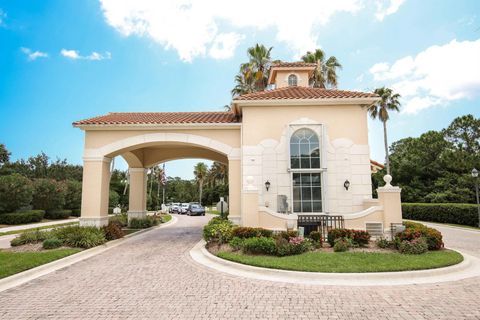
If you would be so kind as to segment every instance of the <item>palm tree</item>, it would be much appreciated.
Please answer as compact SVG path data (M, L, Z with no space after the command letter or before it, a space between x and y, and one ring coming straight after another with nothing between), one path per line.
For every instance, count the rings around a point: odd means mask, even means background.
M227 165L224 164L219 162L214 162L209 170L208 174L209 180L212 186L215 186L218 181L222 182L221 183L221 184L225 184L226 180L227 177L228 179L228 169Z
M199 187L199 199L200 205L202 201L203 185L204 181L207 175L208 169L206 164L202 162L198 162L194 167L194 175L197 183Z
M384 144L386 159L387 174L390 175L390 166L388 149L387 130L386 123L389 119L389 111L399 111L401 104L399 100L401 96L397 93L393 93L392 89L385 87L374 89L374 93L380 96L381 99L374 104L368 107L368 111L372 119L378 118L383 124L384 134Z
M239 72L235 77L235 86L231 92L233 96L264 90L266 87L268 79L268 75L271 62L271 51L273 47L268 48L260 44L256 44L256 45L247 49L249 61L246 63L241 64Z
M313 87L320 88L325 88L329 87L336 88L338 84L338 79L337 70L342 68L342 66L334 55L325 60L325 53L322 49L317 49L313 52L308 51L302 58L303 61L309 63L316 63L316 67L311 81Z

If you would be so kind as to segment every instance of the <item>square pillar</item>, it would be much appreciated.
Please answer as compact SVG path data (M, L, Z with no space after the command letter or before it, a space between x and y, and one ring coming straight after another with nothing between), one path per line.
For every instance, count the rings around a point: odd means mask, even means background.
M392 178L388 174L384 178L386 185L377 189L379 203L383 208L383 214L384 232L390 232L391 223L402 223L401 191L401 189L397 186L392 186L390 183Z
M241 178L240 159L230 159L229 157L228 166L229 194L229 219L236 224L242 224L241 217Z
M129 180L130 184L129 193L129 202L128 219L137 218L142 218L146 217L147 190L147 168L129 168Z
M254 184L254 178L250 176L247 179L247 185L243 188L242 193L241 202L241 225L248 227L259 227L259 213L258 211L259 207L258 203L259 199L259 193L258 189Z
M108 207L109 195L110 173L110 167L111 159L106 157L84 157L82 188L82 196L80 224L82 226L94 226L99 227L108 224Z

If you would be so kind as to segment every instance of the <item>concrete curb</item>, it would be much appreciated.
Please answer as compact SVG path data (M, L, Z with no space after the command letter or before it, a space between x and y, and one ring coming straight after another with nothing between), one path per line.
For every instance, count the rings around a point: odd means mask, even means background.
M450 281L455 281L472 277L480 276L480 259L463 253L464 261L456 265L442 268L413 271L369 273L331 273L305 272L271 269L246 265L222 259L210 253L205 247L205 242L202 240L193 247L190 251L190 255L194 261L208 268L221 272L236 276L253 279L307 285L365 286L382 286L438 283Z
M78 253L39 266L13 275L2 279L0 279L0 292L10 289L50 273L69 266L104 252L110 249L118 246L126 242L135 237L147 232L166 227L168 227L176 223L178 219L172 215L172 219L168 222L162 224L158 226L142 230L132 234L128 235L123 238L107 242L106 244L89 249L84 250Z

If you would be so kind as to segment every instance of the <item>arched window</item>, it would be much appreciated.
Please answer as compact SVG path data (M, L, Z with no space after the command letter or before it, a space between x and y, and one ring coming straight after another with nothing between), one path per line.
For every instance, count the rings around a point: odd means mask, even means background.
M322 172L320 154L320 143L318 135L312 129L303 128L295 131L291 137L290 142L290 165L292 174L293 188L293 211L299 213L322 212L322 188L321 184L322 178Z
M297 86L297 80L298 80L296 75L292 74L291 73L288 77L288 86Z

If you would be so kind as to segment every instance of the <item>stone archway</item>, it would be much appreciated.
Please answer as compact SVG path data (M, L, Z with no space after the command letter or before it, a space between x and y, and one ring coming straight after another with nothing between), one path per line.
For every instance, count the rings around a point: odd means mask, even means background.
M156 163L170 160L186 158L204 158L222 162L228 165L229 182L230 216L233 220L240 221L240 198L241 188L240 165L240 148L217 140L211 137L185 133L158 132L139 134L125 137L99 145L94 148L90 147L94 142L86 143L84 155L84 165L83 180L81 225L88 225L101 226L108 223L108 200L110 176L110 167L111 159L116 156L122 156L127 162L129 166L130 182L129 205L129 217L141 217L146 215L146 206L147 168Z

